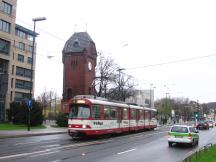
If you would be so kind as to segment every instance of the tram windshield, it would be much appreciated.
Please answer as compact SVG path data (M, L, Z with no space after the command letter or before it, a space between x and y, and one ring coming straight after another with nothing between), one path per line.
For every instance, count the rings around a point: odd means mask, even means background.
M90 108L86 105L73 105L70 107L69 118L89 118L90 116Z

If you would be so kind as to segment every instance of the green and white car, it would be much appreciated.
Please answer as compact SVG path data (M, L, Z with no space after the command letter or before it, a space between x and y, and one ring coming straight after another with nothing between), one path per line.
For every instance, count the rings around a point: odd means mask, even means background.
M193 146L197 144L198 144L199 140L199 135L197 134L198 132L193 126L183 125L173 125L170 129L170 131L168 133L168 143L170 147L174 144L172 143L179 143L190 144L188 145Z

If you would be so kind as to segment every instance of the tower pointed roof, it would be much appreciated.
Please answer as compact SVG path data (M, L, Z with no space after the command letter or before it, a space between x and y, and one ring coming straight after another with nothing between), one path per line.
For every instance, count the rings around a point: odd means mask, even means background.
M77 32L75 33L67 40L65 44L62 52L64 53L62 54L68 53L72 53L83 52L85 48L89 47L90 43L93 43L94 45L94 41L91 38L87 32Z

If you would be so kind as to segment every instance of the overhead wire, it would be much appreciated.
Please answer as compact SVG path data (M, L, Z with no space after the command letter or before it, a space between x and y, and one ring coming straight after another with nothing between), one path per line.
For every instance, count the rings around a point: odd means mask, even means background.
M215 54L206 55L195 57L190 58L186 58L175 60L159 63L152 64L141 66L133 67L129 67L125 69L132 70L146 68L159 66L172 64L176 63L185 62L201 59L207 58L210 57L214 57L216 56L216 52ZM39 30L56 39L60 41L65 43L65 41L62 37L61 39L60 37L53 34L45 30L38 28ZM31 25L24 21L18 18L15 19L17 19L23 23L27 25L32 26L32 23ZM42 57L46 57L45 58L49 59L48 57L49 56L40 55L42 54L36 54L39 55ZM58 62L62 62L61 61L53 59L50 59L51 60Z
M125 68L128 69L130 69L131 70L144 68L153 67L165 65L177 63L184 62L192 61L195 60L202 59L210 57L215 57L216 55L216 54L213 54L209 55L199 56L197 57L187 58L176 60L159 63L146 65L142 66L132 67Z

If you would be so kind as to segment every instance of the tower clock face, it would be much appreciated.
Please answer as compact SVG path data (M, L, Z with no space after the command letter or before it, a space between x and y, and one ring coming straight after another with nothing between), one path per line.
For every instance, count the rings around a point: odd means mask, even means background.
M89 60L88 65L88 69L91 70L92 70L92 64Z

